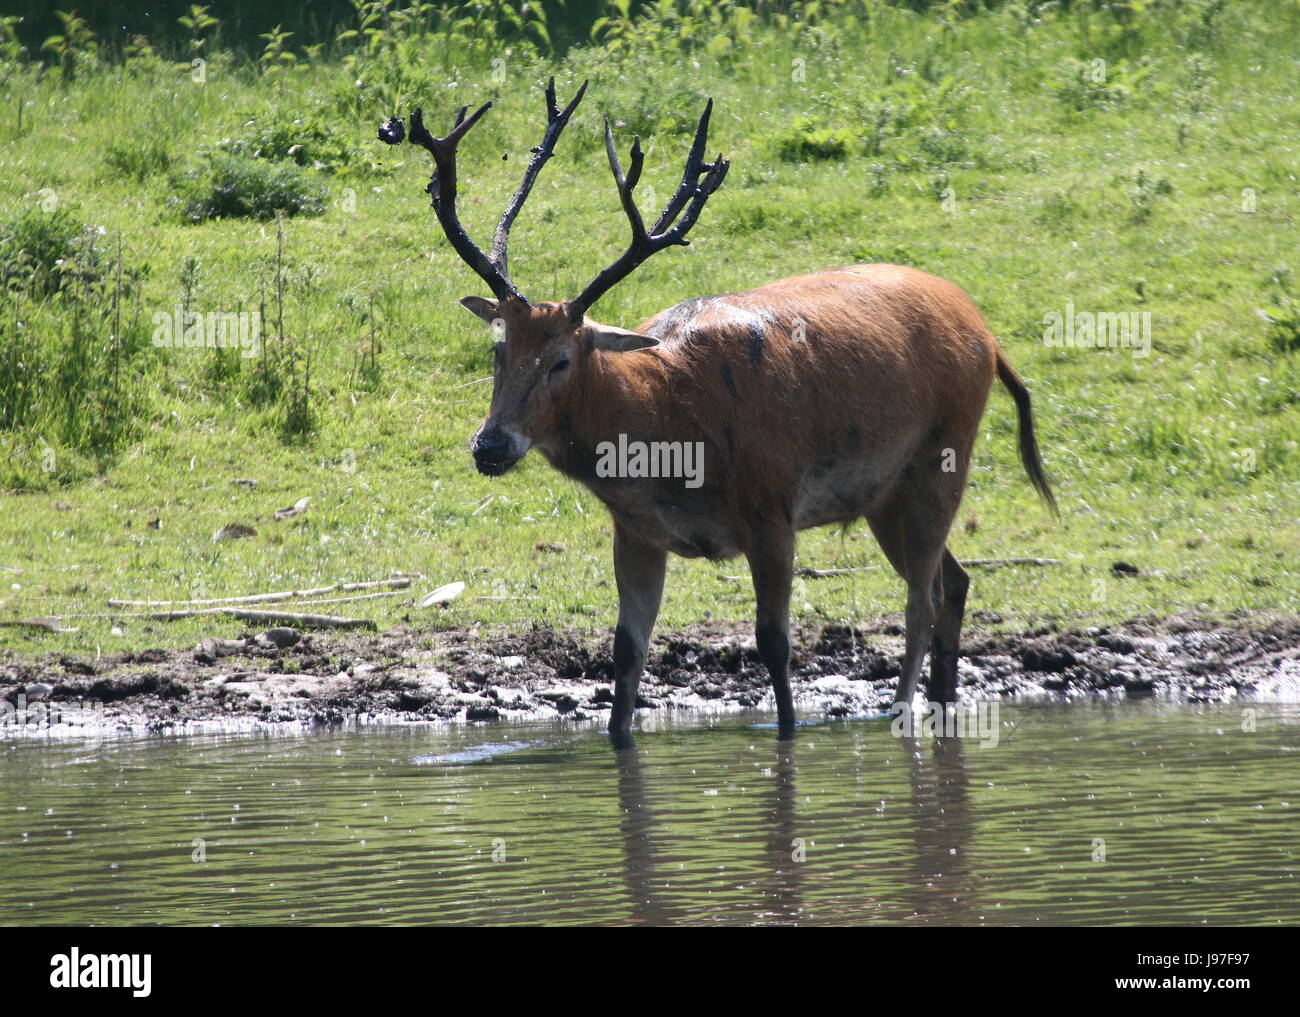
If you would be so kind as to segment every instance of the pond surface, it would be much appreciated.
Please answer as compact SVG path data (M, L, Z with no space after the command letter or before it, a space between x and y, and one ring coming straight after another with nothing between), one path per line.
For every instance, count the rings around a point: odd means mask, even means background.
M1174 706L1151 703L1001 706L997 746L982 748L977 738L900 739L886 717L806 726L788 749L750 715L666 726L639 736L637 751L615 754L600 732L561 727L376 728L296 736L157 737L79 742L22 740L0 743L0 920L2 924L509 923L1295 924L1300 913L1300 706Z

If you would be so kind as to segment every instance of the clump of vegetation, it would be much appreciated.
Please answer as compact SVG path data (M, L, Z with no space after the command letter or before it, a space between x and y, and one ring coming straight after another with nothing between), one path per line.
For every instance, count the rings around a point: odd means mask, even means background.
M917 149L927 165L936 166L958 165L968 161L970 155L969 140L965 132L954 128L946 129L932 125L920 130L917 134Z
M1145 169L1139 169L1134 176L1134 185L1129 194L1133 209L1133 218L1135 222L1143 222L1149 219L1158 200L1173 193L1173 186L1168 179L1161 176L1155 177L1149 175Z
M285 368L287 379L280 405L280 414L276 425L281 440L287 444L305 444L317 428L318 424L314 402L315 396L311 381L312 360L309 352L302 353L297 350L291 350L286 353Z
M75 12L57 11L57 15L62 25L62 31L46 39L41 47L43 52L49 53L55 62L62 81L67 82L94 70L99 64L100 44L88 22Z
M811 159L824 160L842 160L850 153L855 143L854 133L846 127L837 128L817 126L815 122L803 116L795 120L788 129L777 138L776 145L778 157L787 162L798 162Z
M22 18L15 15L0 16L0 85L6 84L13 75L20 72L26 65L29 54L18 33Z
M1286 355L1300 352L1300 301L1286 293L1273 295L1272 307L1260 309L1260 314L1268 324L1266 340L1270 348L1278 353Z
M248 121L239 137L224 139L218 143L217 148L234 156L293 163L300 166L330 171L346 169L360 162L362 158L356 132L313 114L298 115L282 110L275 110Z
M104 230L82 223L69 209L58 206L46 212L39 204L30 207L16 217L0 224L0 279L7 290L19 290L33 297L45 296L69 289L75 285L95 282L102 277L104 270L103 258L96 243Z
M264 76L275 78L282 88L283 82L278 78L283 72L295 66L299 60L287 43L294 33L285 31L277 24L272 30L259 36L265 43L264 49L258 60L258 66Z
M4 228L6 278L5 301L0 311L0 432L17 433L25 439L27 454L9 460L3 471L16 486L40 486L59 478L68 479L75 452L90 456L100 471L138 435L145 401L139 363L148 347L140 302L139 272L124 266L120 240L110 245L100 231L82 226L69 212L36 212L22 216ZM10 273L9 255L17 249L17 273Z
M1099 57L1088 60L1069 59L1066 63L1056 85L1056 96L1071 110L1079 113L1090 110L1109 110L1127 101L1153 69L1148 65L1134 69L1126 60L1110 64Z
M695 81L654 69L626 82L619 92L617 104L604 97L597 98L598 103L606 107L604 111L620 131L648 138L664 135L690 135L696 127L701 110L709 98L708 93ZM574 72L583 76L597 72L595 68L577 67Z
M208 51L211 36L220 26L219 20L210 14L209 6L205 5L192 4L188 12L177 19L177 23L186 31L188 37L186 43L188 54L191 58L203 58Z
M335 107L346 115L371 116L376 108L393 110L413 96L427 95L459 67L489 67L496 81L501 81L510 66L524 66L553 51L546 10L538 0L478 0L457 4L420 3L402 7L387 0L352 0L354 23L337 34L334 43L347 75L332 91ZM273 53L274 37L267 39L267 53Z
M214 151L204 162L183 175L177 182L178 195L175 200L181 207L184 217L191 222L225 218L273 219L279 211L288 216L317 215L324 211L327 195L325 189L297 165Z
M374 391L382 380L383 374L379 360L382 346L378 331L379 322L376 314L375 295L372 291L364 308L353 294L343 296L342 304L361 317L368 329L368 339L356 346L353 355L352 368L349 375L350 386L367 391Z
M110 144L104 156L105 163L112 172L141 183L150 177L167 173L173 165L173 154L170 145L154 131L138 136L117 137Z
M1037 220L1052 231L1062 231L1069 227L1079 211L1079 206L1073 195L1068 191L1057 191L1046 195L1036 216Z

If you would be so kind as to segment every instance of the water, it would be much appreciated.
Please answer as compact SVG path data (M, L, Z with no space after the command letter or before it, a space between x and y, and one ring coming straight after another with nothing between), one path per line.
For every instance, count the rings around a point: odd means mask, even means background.
M902 741L879 719L809 725L788 751L750 717L683 724L640 735L638 751L615 755L599 732L562 727L388 728L312 735L124 739L85 743L12 741L0 744L0 918L3 924L512 923L1293 924L1300 920L1300 707L1257 705L1254 731L1244 731L1242 706L1121 705L1001 706L1000 744L986 749L969 739Z

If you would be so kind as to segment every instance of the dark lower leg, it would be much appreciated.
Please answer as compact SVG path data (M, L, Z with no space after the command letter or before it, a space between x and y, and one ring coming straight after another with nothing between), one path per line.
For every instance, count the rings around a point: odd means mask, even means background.
M616 749L632 745L631 727L637 699L638 688L646 657L650 635L660 606L666 562L666 552L637 541L619 527L615 535L615 569L619 595L619 618L614 637L613 657L614 669L614 700L609 723L609 732Z
M930 654L930 677L927 689L929 699L934 702L951 703L956 701L958 684L958 659L960 636L969 581L968 575L950 552L946 548L935 581L935 594L940 606L931 641Z
M792 690L789 679L790 642L789 637L789 605L792 578L794 537L793 532L782 531L767 534L755 541L755 547L748 554L757 602L756 641L759 654L770 674L778 715L778 736L782 741L794 738L795 718Z

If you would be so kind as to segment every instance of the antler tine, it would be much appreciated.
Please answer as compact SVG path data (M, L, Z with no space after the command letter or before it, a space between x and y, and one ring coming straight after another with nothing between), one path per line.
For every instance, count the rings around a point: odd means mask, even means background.
M672 198L652 227L652 233L658 233L672 224L681 210L694 195L700 175L713 170L717 163L702 162L707 144L707 138L714 101L710 98L698 123L696 132L684 169L682 180Z
M685 213L673 227L660 235L668 239L664 246L674 243L689 247L690 241L685 238L685 234L694 226L709 196L716 191L726 177L730 164L720 153L714 163L704 164L705 177L698 185L682 188L681 192L689 202Z
M707 200L723 182L730 165L720 154L712 164L703 161L712 104L710 99L700 120L693 143L688 155L682 181L668 205L648 232L631 193L642 172L644 157L638 138L634 140L628 174L624 174L616 152L609 123L605 125L606 150L621 202L632 229L632 240L625 252L611 265L599 273L577 298L568 304L572 318L577 321L595 301L657 251L673 245L689 245L686 235L698 219Z
M633 190L643 170L644 156L639 143L639 137L635 137L631 151L630 172L625 176L617 154L609 122L606 118L604 126L605 145L610 166L622 206L631 224L634 244L643 243L647 237L642 217L633 199Z
M418 108L411 112L409 141L426 149L433 156L436 168L426 189L431 197L433 207L450 243L459 255L488 285L499 300L510 298L524 299L509 279L503 268L487 257L470 238L457 217L455 206L457 180L455 156L458 143L492 106L489 101L467 118L468 106L461 108L456 117L453 129L443 138L435 138L424 125L422 109Z
M492 246L492 260L504 274L508 274L508 259L507 248L510 230L516 217L524 204L541 169L553 154L558 138L582 99L588 86L588 81L584 81L574 97L562 111L557 105L555 88L555 79L552 75L545 89L548 123L541 142L531 150L533 157L528 166L520 186L499 221L495 231Z

